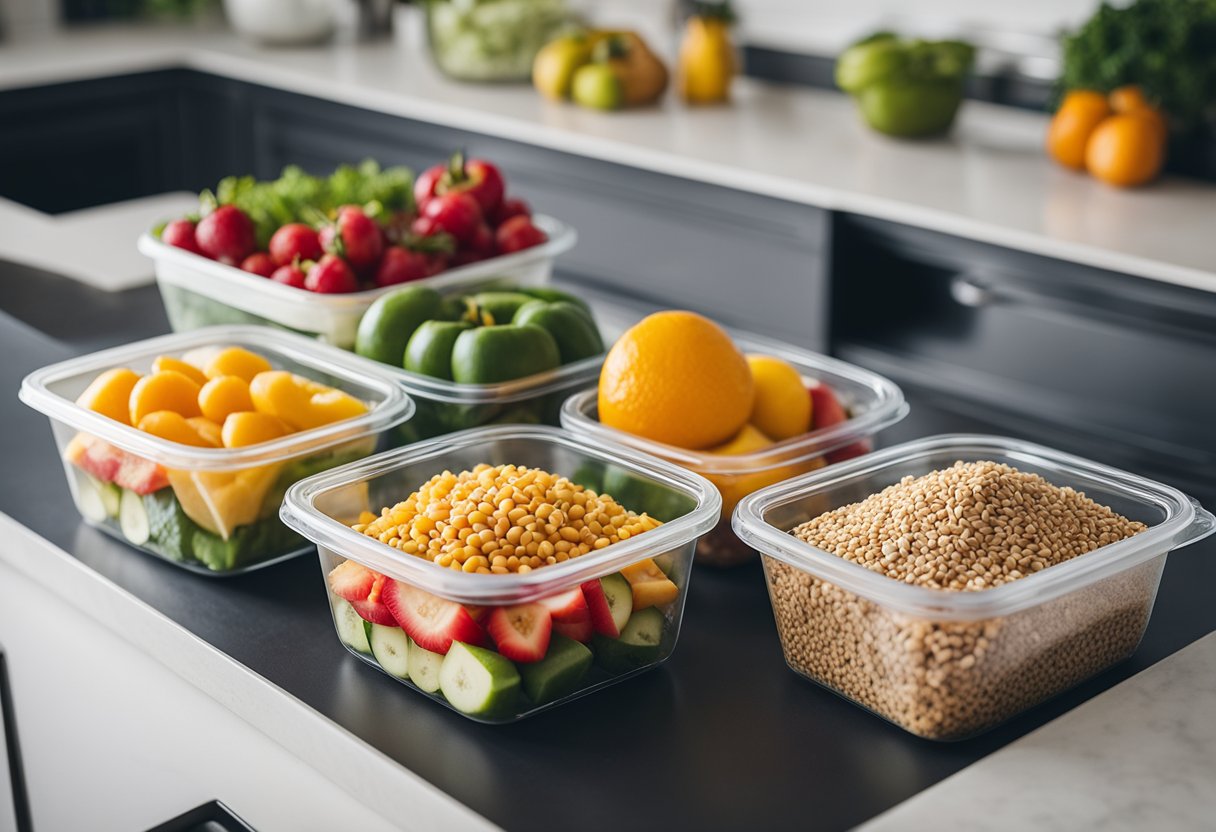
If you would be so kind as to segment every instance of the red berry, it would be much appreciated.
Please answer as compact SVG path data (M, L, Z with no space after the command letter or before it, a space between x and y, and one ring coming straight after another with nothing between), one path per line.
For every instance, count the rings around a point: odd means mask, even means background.
M358 290L358 282L354 274L346 262L341 258L332 254L325 254L308 272L305 278L305 288L313 292L331 294L350 293Z
M377 268L374 279L377 286L389 286L425 278L431 276L431 264L426 254L395 246L385 251Z
M180 219L168 223L162 231L161 239L164 243L198 254L202 254L196 238L195 222L185 219Z
M476 200L470 195L463 193L449 193L430 199L423 210L422 217L431 219L436 229L449 233L461 243L468 243L473 240L482 222L482 212Z
M504 199L494 217L495 224L500 225L509 219L515 216L523 216L530 217L532 212L530 207L524 200L517 198Z
M205 255L230 265L237 265L255 250L255 233L253 223L245 213L234 205L222 205L201 220L195 229L195 233L199 248Z
M537 662L543 659L548 649L552 631L552 619L547 607L537 603L494 607L486 621L486 629L501 655L513 661L523 663Z
M358 207L349 205L340 208L336 222L321 229L320 241L324 249L345 259L355 271L366 272L374 269L383 251L384 241L380 226Z
M437 164L427 169L415 179L414 192L416 206L420 211L430 199L436 194L436 190L447 169L447 164Z
M270 279L275 282L301 289L306 289L306 274L300 267L294 264L288 264L278 268L271 274Z
M295 259L316 261L320 259L323 253L318 234L313 228L302 223L290 223L279 228L269 240L269 253L277 267L292 263Z
M542 244L548 239L546 234L534 225L529 217L523 216L517 216L509 219L499 227L496 233L496 240L499 253L506 254L515 252Z
M411 224L410 229L413 234L422 237L427 237L435 235L441 231L431 217L421 216L415 219Z
M255 252L247 257L241 262L240 267L243 270L264 277L270 277L277 267L270 255L264 252Z

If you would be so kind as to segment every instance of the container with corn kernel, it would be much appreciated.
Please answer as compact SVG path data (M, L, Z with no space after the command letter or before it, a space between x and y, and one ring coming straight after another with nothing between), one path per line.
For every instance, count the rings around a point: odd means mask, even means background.
M1029 443L985 436L937 436L895 447L761 490L741 501L732 520L737 534L761 554L783 652L791 669L918 736L954 741L982 732L1110 667L1134 653L1146 628L1167 554L1212 533L1216 520L1196 502L1171 487Z
M388 452L302 481L288 492L280 515L287 524L317 543L338 636L351 654L473 720L490 723L511 722L625 678L665 661L677 642L696 540L716 524L722 502L710 482L678 467L610 443L590 447L562 429L537 426L503 426L466 431Z

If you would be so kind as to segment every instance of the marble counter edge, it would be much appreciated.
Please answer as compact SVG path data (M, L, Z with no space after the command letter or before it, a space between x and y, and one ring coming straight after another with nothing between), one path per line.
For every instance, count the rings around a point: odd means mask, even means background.
M7 514L0 513L0 535L6 542L0 549L0 559L22 574L53 591L87 615L181 677L322 774L354 798L388 819L410 817L423 828L498 829L494 824L307 706L301 701L83 565Z

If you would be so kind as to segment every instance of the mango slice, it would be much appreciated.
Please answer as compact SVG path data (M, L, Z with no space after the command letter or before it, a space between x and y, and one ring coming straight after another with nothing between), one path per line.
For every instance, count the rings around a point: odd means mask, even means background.
M620 570L632 588L634 611L653 606L662 606L675 600L678 596L678 588L665 574L652 559L647 558Z
M140 379L140 375L127 368L115 368L102 373L94 379L76 401L79 406L99 413L124 424L131 424L130 401L132 390Z
M229 414L255 410L250 393L250 386L243 378L233 375L217 377L205 382L199 392L198 403L203 415L218 425L222 425Z
M249 383L257 374L272 370L271 364L264 358L250 351L239 347L229 347L213 355L204 368L205 375L210 379L228 375L236 375Z
M188 377L197 384L202 385L206 383L207 378L200 369L185 361L165 355L160 355L153 361L152 368L153 373L170 370L178 372Z
M231 413L225 420L222 430L222 439L224 447L229 448L243 447L258 444L280 438L292 432L290 427L274 416L265 413L251 412Z
M170 441L195 447L206 447L211 446L207 439L182 416L177 412L166 410L150 412L141 419L137 426L140 430Z
M186 420L189 425L199 434L208 446L217 448L223 446L222 437L221 426L222 425L202 415L201 417L192 417Z
M172 370L167 370L147 375L137 381L131 390L129 400L129 424L138 425L145 415L159 411L173 411L186 418L202 415L198 403L199 385L183 374Z

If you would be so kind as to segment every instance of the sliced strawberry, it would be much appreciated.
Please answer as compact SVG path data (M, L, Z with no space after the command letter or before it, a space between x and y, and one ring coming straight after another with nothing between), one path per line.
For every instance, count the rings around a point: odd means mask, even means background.
M547 608L555 621L564 620L580 620L589 617L587 602L581 588L575 588L568 591L542 599L537 602Z
M350 602L364 600L368 598L376 581L376 573L351 559L340 564L331 571L328 576L329 585L334 594Z
M129 453L93 436L78 434L69 444L64 457L70 462L103 482L110 482L141 495L152 493L169 485L167 471L156 463Z
M610 638L618 638L620 634L612 614L610 606L599 579L593 579L582 584L581 589L589 609L591 624L595 632Z
M356 600L349 602L361 618L372 623L388 626L397 626L397 621L385 604L368 599L364 600Z
M484 643L484 632L465 608L457 603L440 598L398 581L386 580L381 593L381 600L401 628L421 647L430 651L446 655L454 640L477 646Z
M590 642L594 634L594 630L589 609L584 606L581 616L562 620L553 619L553 632L583 643Z
M809 389L812 406L812 429L819 430L846 421L849 417L832 388L821 381Z
M547 653L552 631L552 618L547 608L539 602L493 608L488 618L486 628L501 655L515 662L528 663L540 661Z
M474 620L480 624L484 621L489 612L490 608L486 606L480 606L476 605L464 604L464 608Z

